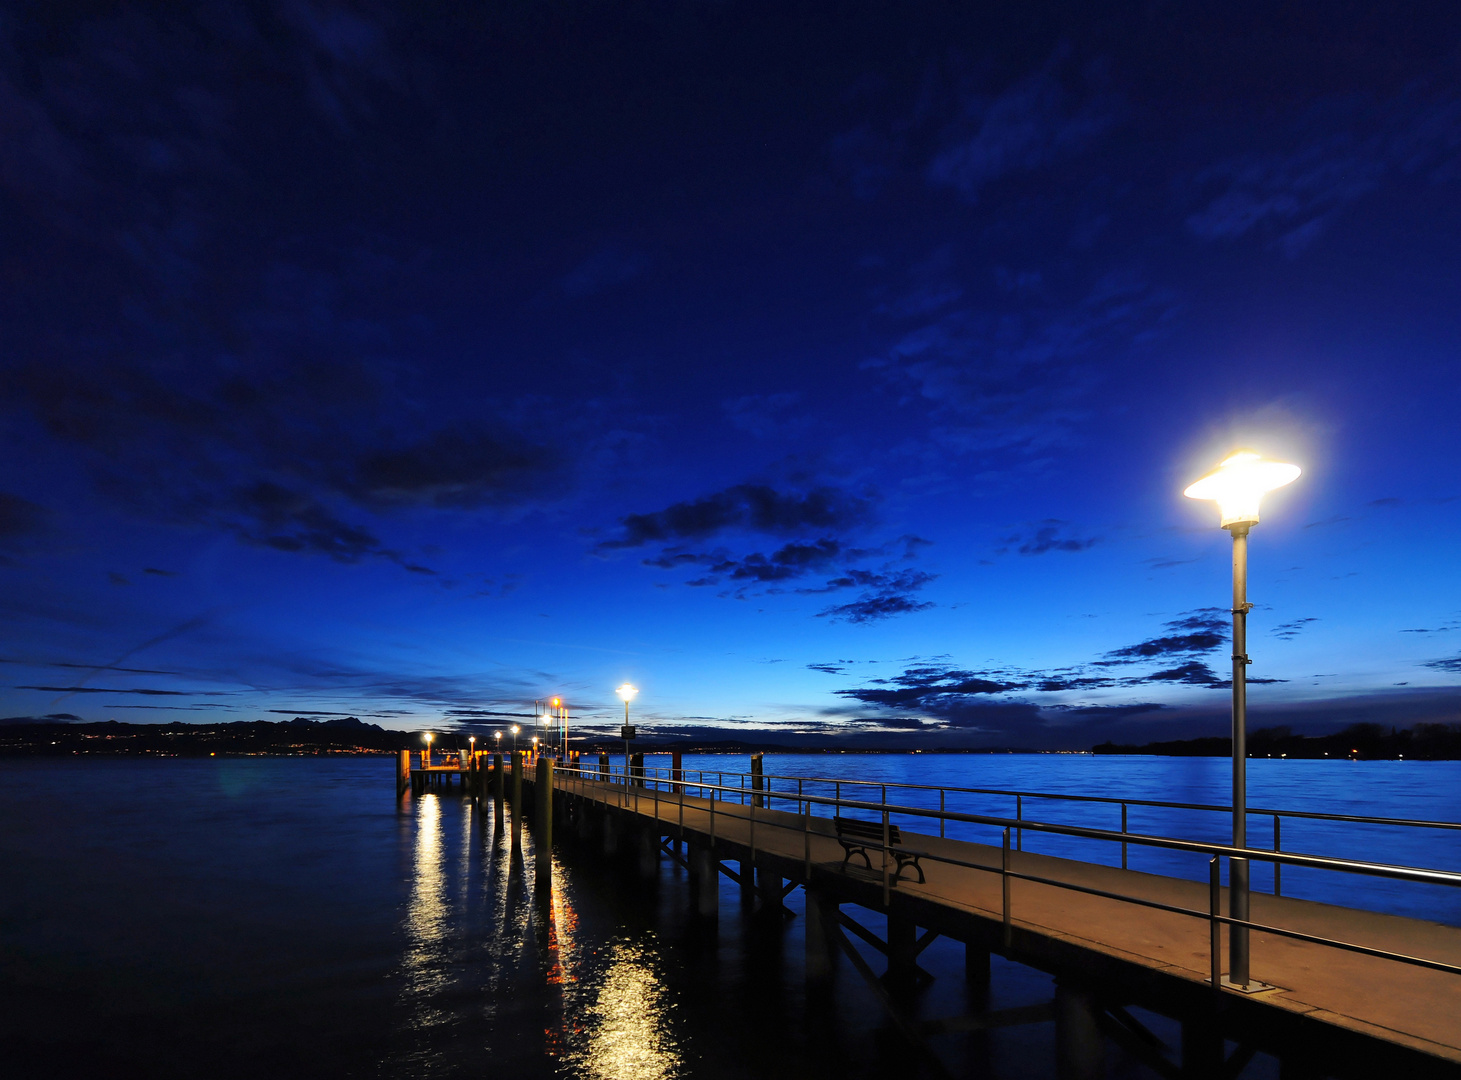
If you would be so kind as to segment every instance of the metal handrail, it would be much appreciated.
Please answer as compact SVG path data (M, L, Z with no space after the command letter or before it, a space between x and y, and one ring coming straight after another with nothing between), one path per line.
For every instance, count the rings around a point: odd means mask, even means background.
M764 779L796 780L806 783L819 783L1002 796L1013 798L1037 798L1055 801L1081 802L1214 812L1230 814L1233 808L1225 805L1159 800L947 785L930 785L899 781L865 780L846 778L795 776L791 774L761 773ZM1461 823L1420 819L1410 819L1248 806L1249 815L1274 816L1355 823L1431 828L1461 831ZM645 766L661 773L670 771L657 766ZM695 770L702 774L708 770Z
M1089 827L961 812L803 794L801 802L884 814L950 820L999 828L1022 828L1037 832L1231 858L1236 858L1456 887L1461 887L1461 873L1271 850L1100 829ZM685 787L740 793L740 787L686 781ZM590 777L587 770L566 767L560 772L598 780L598 773ZM727 800L719 800L720 813L742 818L725 807ZM934 853L919 853L938 861L951 861ZM763 822L782 828L792 828L763 817ZM642 777L648 783L665 783L657 778ZM782 795L783 801L795 801L797 797ZM877 851L878 845L869 843L867 847ZM630 779L642 779L637 773Z
M913 807L818 796L799 792L796 798L802 831L807 835L807 862L810 867L811 804L831 805L836 813L846 808L881 814L884 825L884 844L867 843L867 848L883 852L885 904L888 896L887 860L887 823L889 814L959 821L1002 828L1002 857L998 868L931 852L917 853L931 861L999 874L1002 880L1002 914L1005 948L1011 946L1011 878L1207 920L1211 927L1211 984L1220 987L1219 927L1239 927L1461 976L1461 966L1220 914L1220 857L1248 859L1366 876L1461 888L1461 874L1432 870L1182 840L1083 827ZM1014 828L1027 828L1040 832L1204 854L1209 856L1210 910L1202 911L1014 870L1011 865L1010 835ZM710 791L713 844L715 792L741 792L744 788L702 783L680 782L681 831L685 788L692 787ZM579 780L603 781L602 773L567 766L562 772ZM660 785L660 779L626 771L620 774L627 783L635 779ZM764 824L794 832L795 826L764 817ZM754 831L754 804L746 811Z

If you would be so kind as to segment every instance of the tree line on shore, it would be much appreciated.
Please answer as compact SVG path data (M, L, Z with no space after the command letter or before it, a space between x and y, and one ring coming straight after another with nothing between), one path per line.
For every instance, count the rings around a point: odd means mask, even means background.
M1312 735L1295 734L1288 726L1262 728L1249 733L1247 741L1248 756L1298 759L1351 758L1365 760L1461 760L1461 723L1422 723L1403 729L1370 723L1359 723L1332 734ZM1123 745L1108 741L1092 748L1095 754L1182 756L1232 756L1231 737L1223 736L1154 742L1141 745Z

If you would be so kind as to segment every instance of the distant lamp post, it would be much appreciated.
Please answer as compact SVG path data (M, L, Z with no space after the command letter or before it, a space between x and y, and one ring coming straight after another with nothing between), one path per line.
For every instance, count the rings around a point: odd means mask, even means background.
M629 723L629 703L638 694L638 688L627 682L616 688L616 693L623 700L625 709L625 719L622 734L626 745L625 778L626 787L629 783L630 763L630 741L632 737L632 729Z
M502 732L499 730L494 732L496 751L500 753L500 741L502 737Z
M516 740L520 730L520 726L515 724L511 726L511 733L513 737L513 753L516 754Z
M469 760L473 766L475 764L475 746L476 736L469 736Z
M1302 472L1297 465L1262 460L1258 454L1241 450L1184 490L1185 497L1216 501L1220 514L1220 526L1232 535L1233 625L1232 658L1232 846L1246 849L1246 665L1251 662L1246 653L1246 616L1252 605L1246 601L1247 539L1250 529L1259 522L1259 504L1264 494L1293 482ZM1249 928L1231 926L1228 983L1246 991L1250 985ZM1247 859L1230 859L1230 917L1245 921L1249 919L1249 864Z
M423 735L426 745L426 766L431 767L431 744L434 737L432 733L428 732Z

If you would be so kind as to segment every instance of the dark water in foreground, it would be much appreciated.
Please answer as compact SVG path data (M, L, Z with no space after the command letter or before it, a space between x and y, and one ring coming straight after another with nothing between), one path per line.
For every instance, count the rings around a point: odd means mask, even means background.
M666 859L657 883L642 884L564 838L553 860L551 901L537 899L531 827L517 851L486 814L454 795L394 802L390 759L253 759L0 763L0 1035L8 1075L182 1076L470 1076L636 1078L922 1075L914 1057L888 1031L878 1005L847 964L841 965L834 1013L808 1018L802 994L802 918L775 929L741 913L736 886L723 878L719 934L709 938L688 921L684 876ZM768 772L1009 787L1221 802L1228 782L1223 761L1037 756L787 756L767 757ZM1254 762L1252 804L1461 820L1461 765L1451 763ZM1285 848L1461 870L1461 846L1452 834L1389 834L1371 827L1285 826ZM982 1051L957 1034L932 1043L948 1070L959 1076L983 1053L1000 1079L1054 1075L1049 1023L999 1030ZM1372 883L1360 887L1294 874L1283 890L1461 923L1457 896ZM956 1015L963 1007L962 947L940 939L919 958L937 978L921 997L922 1018ZM995 959L994 1008L1048 1001L1049 978ZM1222 839L1220 815L1142 817L1132 811L1130 828ZM1111 809L1066 806L1046 818L1111 826ZM1133 867L1196 873L1190 868L1131 850ZM1025 847L1059 853L1082 843L1027 835ZM1111 1076L1151 1075L1110 1049ZM966 807L948 807L1003 813L1009 808L967 796ZM705 765L738 773L745 760L717 757ZM1067 853L1110 860L1120 854L1079 846ZM1260 1057L1244 1076L1273 1075L1273 1062ZM1157 1033L1176 1043L1173 1024L1147 1016Z

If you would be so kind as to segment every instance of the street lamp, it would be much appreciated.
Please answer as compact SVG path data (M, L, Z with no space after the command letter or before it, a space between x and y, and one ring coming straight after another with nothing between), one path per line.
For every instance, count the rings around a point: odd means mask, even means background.
M630 763L630 736L629 713L629 703L638 693L637 688L631 684L626 682L616 689L616 693L623 700L625 709L625 717L623 733L626 746L625 775L626 790L629 783Z
M469 736L469 759L471 766L475 766L475 746L476 736Z
M519 725L515 724L511 726L511 733L513 737L513 753L516 754L516 739L520 729Z
M428 731L423 737L427 745L426 754L426 766L431 767L431 743L434 735Z
M1259 522L1259 504L1264 494L1295 481L1301 471L1297 465L1262 460L1258 454L1240 450L1183 491L1187 498L1217 501L1221 527L1232 535L1233 625L1232 650L1232 846L1246 849L1246 666L1251 662L1246 653L1246 616L1252 605L1246 601L1247 539L1251 527ZM1249 990L1249 928L1235 925L1230 928L1229 983L1242 990ZM1249 920L1249 862L1241 857L1230 859L1230 917L1244 921Z

